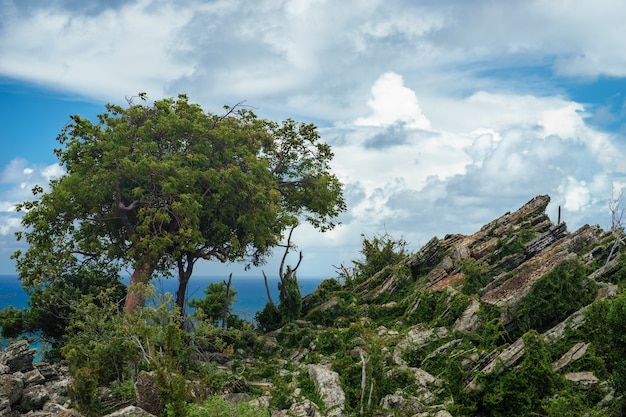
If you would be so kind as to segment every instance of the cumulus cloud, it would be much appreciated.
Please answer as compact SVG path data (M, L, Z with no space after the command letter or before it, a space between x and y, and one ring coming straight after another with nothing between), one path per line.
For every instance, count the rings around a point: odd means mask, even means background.
M402 76L393 72L389 72L381 75L371 88L372 98L367 102L372 112L369 116L357 119L354 124L358 126L388 126L399 123L405 124L408 129L429 129L430 123L420 108L418 102L415 92L405 86Z

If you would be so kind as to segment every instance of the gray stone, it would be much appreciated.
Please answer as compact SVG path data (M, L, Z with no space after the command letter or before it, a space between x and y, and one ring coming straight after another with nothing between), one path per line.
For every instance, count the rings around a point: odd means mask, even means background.
M0 417L10 416L11 412L11 407L10 400L4 396L0 396Z
M457 319L454 325L453 330L465 333L470 333L476 331L480 325L480 321L477 314L480 308L480 303L476 300L472 298L470 305L466 308L461 317Z
M105 417L156 417L156 416L139 407L135 406L128 406L122 409L106 415Z
M154 415L160 415L163 410L162 398L160 389L154 380L154 373L150 373L143 371L141 371L138 376L134 387L137 400L137 406L145 411Z
M575 372L571 373L564 374L564 378L574 383L584 389L590 389L599 384L599 379L591 372Z
M306 400L293 404L286 415L296 417L322 417L322 416L316 404L307 399ZM271 415L274 416L274 414Z
M21 340L11 344L0 355L0 363L9 367L10 373L30 371L33 367L33 360L36 354L36 350L31 348L27 340Z
M339 383L339 375L325 366L311 364L308 368L309 377L311 378L320 394L326 408L328 410L327 415L330 416L338 416L342 415L345 403L345 394Z
M41 410L47 401L49 397L48 391L43 386L39 385L33 385L35 386L30 386L24 389L20 401L20 409L27 411L32 411Z
M53 365L48 363L42 362L34 363L35 370L36 368L46 380L51 380L60 378L59 369L60 365Z
M8 399L10 405L16 404L19 400L21 398L24 386L22 379L10 374L0 375L0 397Z
M44 382L45 378L38 369L37 370L36 368L32 370L25 373L24 373L23 377L23 381L25 386L40 384Z
M383 409L392 410L401 415L410 416L425 410L425 406L416 398L412 396L405 396L402 390L398 390L393 394L389 394L381 399L381 406Z
M556 371L566 366L573 361L580 359L586 352L589 345L581 342L576 344L558 360L552 365L552 370Z

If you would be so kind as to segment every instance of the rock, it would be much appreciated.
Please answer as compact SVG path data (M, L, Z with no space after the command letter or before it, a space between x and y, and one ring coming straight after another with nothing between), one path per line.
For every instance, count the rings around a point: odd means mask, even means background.
M594 387L599 384L599 379L591 372L574 372L572 373L568 373L564 375L564 378L574 383L584 389L590 389Z
M34 369L25 373L23 377L23 381L25 386L39 384L43 383L46 379L37 368Z
M10 406L16 404L21 398L24 386L22 379L10 374L0 375L0 397L8 399Z
M381 401L381 406L383 409L392 410L401 415L406 416L410 416L425 410L425 406L416 398L411 396L405 397L405 396L402 390L398 390L393 394L387 394Z
M423 324L420 323L412 327L407 333L405 339L401 341L396 345L392 358L395 363L399 365L406 365L406 363L402 357L403 352L408 349L418 347L423 347L435 340L447 337L448 333L447 329L444 327L434 328L436 329L429 328L425 328Z
M314 383L317 390L318 390L326 408L328 416L338 416L342 415L345 403L345 394L340 385L339 379L339 375L335 372L322 365L315 365L313 364L308 367L309 376Z
M318 406L314 403L307 399L297 403L292 404L287 414L282 414L284 415L296 417L323 417L319 411ZM274 416L273 412L271 416Z
M41 410L49 397L48 391L41 385L34 385L26 388L24 390L21 397L19 406L21 410L28 411L32 411Z
M71 409L67 409L62 411L56 416L59 417L84 417L82 414L75 410Z
M479 319L477 314L480 308L480 304L476 299L472 299L469 306L465 310L460 318L457 319L453 327L453 331L458 331L464 333L471 333L477 330L481 323Z
M137 406L145 412L155 415L160 415L163 410L162 398L160 390L154 379L154 373L149 373L142 370L137 377L137 380L134 387L137 400ZM127 415L126 413L119 416Z
M0 364L0 375L5 374L9 374L11 373L10 369L7 365L3 364Z
M556 371L566 366L573 361L580 359L586 352L589 345L581 342L576 344L558 360L552 365L552 370Z
M44 362L34 363L34 368L38 370L41 375L47 380L53 380L57 379L61 376L59 372L60 365L54 365ZM65 374L67 374L67 368L65 368Z
M413 370L414 372L416 384L421 387L437 386L441 386L441 380L440 380L426 371L420 368L418 368Z
M11 407L10 400L4 396L0 396L0 416L9 416L11 413Z
M36 354L36 349L30 349L29 341L21 340L11 344L0 355L0 363L9 367L10 373L30 371L33 367L33 360Z
M106 415L105 417L156 417L156 416L139 407L135 406L128 406L122 409Z

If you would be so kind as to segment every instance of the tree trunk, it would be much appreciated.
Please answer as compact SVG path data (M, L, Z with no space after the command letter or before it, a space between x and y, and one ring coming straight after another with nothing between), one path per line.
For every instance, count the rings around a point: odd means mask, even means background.
M182 259L178 261L178 267L179 283L178 288L176 294L176 305L180 308L181 314L186 315L185 306L186 296L186 292L189 280L192 274L194 265L193 258L188 253L187 257L186 266Z
M131 277L124 308L127 313L131 314L135 312L137 308L145 307L146 286L150 279L156 267L155 263L147 261L143 261L139 266L135 268Z

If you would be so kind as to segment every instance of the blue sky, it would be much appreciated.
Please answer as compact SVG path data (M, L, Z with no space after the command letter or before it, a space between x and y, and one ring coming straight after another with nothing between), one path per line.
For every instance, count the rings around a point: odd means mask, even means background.
M184 93L208 111L218 113L223 105L246 101L262 117L279 120L289 117L317 124L336 154L333 167L344 183L349 211L342 216L342 226L324 236L304 226L293 235L304 256L301 276L333 276L336 266L358 258L362 235L388 234L405 239L414 251L433 237L453 233L473 233L485 223L520 206L539 193L553 197L547 213L555 220L558 205L571 231L586 223L609 226L608 200L619 196L626 183L626 60L623 27L626 3L618 0L578 1L397 1L261 0L257 2L226 0L45 1L2 0L0 16L0 275L15 272L10 253L21 247L12 236L21 226L14 205L30 197L30 188L63 174L52 151L58 145L55 138L73 113L93 118L109 103L125 104L125 98L145 91L152 100ZM207 263L196 268L200 275L244 274L238 266ZM275 275L278 261L271 260L264 270Z

